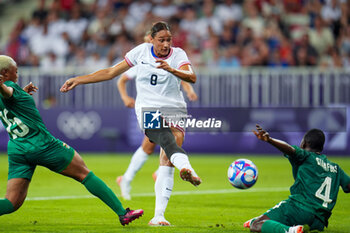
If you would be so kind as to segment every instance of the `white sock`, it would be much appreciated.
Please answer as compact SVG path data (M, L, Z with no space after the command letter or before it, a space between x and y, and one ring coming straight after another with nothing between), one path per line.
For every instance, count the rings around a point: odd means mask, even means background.
M158 216L164 216L165 211L172 192L173 187L174 183L174 172L175 168L174 167L164 166L159 166L157 179L155 183L155 192L156 196L155 211L155 217Z
M187 155L183 153L173 153L175 154L171 155L170 160L173 165L180 170L183 168L186 168L191 170L192 174L194 177L198 177L198 176L195 172L190 163Z
M130 183L133 179L136 173L142 168L143 164L147 161L148 157L148 155L147 153L143 151L142 147L140 146L135 152L132 157L129 165L126 171L123 176L123 181Z

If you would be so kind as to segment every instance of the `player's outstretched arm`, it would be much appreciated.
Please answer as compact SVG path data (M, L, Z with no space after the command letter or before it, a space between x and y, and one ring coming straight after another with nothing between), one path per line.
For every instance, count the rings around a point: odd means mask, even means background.
M281 151L282 153L293 156L295 154L295 150L292 146L285 142L281 140L275 139L269 136L269 133L264 130L259 126L261 125L256 124L256 127L257 131L253 131L255 135L256 135L258 139L269 143Z
M11 87L6 86L4 83L6 81L3 75L0 75L0 94L5 98L10 98L12 96L13 92L13 88Z
M159 63L159 67L158 65L157 68L163 69L171 73L184 81L192 83L195 83L196 81L196 75L192 69L190 65L184 65L179 68L181 69L175 69L169 66L169 65L166 61L159 59L157 59L156 62Z
M130 67L124 59L123 61L114 66L104 69L102 69L94 73L82 76L78 76L73 78L68 79L62 86L60 89L61 92L67 92L71 90L77 86L78 85L92 83L100 82L112 79L117 76L128 70Z
M126 84L129 80L128 76L125 74L124 74L118 79L117 83L117 87L120 94L121 98L123 102L126 107L133 108L135 105L135 99L129 96L126 89Z
M23 89L24 91L31 95L38 90L38 87L36 86L31 82L30 83L26 85Z
M187 96L190 101L195 101L199 98L198 97L191 84L187 82L183 81L181 81L182 86L187 95Z

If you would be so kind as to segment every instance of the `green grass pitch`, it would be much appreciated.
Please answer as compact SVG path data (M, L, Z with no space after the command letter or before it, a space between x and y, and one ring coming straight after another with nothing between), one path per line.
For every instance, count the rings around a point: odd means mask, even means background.
M147 223L153 216L155 198L153 194L154 182L151 175L158 165L158 156L151 156L143 168L135 177L132 190L133 197L131 201L122 201L124 207L141 208L145 210L144 216L124 228L120 225L116 215L98 199L92 198L84 186L69 178L61 176L41 167L37 168L29 189L28 199L18 211L12 214L0 216L0 232L82 232L86 233L95 232L225 232L250 232L242 227L243 222L264 212L282 200L287 198L289 193L288 189L293 183L290 165L287 160L281 156L245 155L233 155L229 156L217 155L208 155L204 156L194 155L189 158L193 166L204 182L197 188L188 183L181 180L176 169L175 174L175 181L173 193L166 211L166 219L173 225L169 227L150 227ZM105 181L119 197L120 191L115 182L115 178L124 172L129 162L131 155L120 154L82 155L87 165L94 173ZM227 180L227 170L230 163L239 158L248 158L256 164L259 170L259 178L256 185L248 190L239 190L232 187ZM343 233L350 232L350 196L340 191L337 204L330 219L329 227L325 232ZM0 197L4 196L6 188L7 174L7 156L0 155ZM340 164L345 171L350 175L350 156L345 157L331 157L330 159Z

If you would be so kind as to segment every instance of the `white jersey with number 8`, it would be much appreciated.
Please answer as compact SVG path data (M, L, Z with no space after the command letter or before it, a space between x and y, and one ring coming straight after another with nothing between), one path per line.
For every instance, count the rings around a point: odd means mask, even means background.
M156 63L156 59L161 59L167 62L172 68L179 69L181 66L191 64L185 52L180 48L172 47L168 56L163 58L158 58L154 53L152 44L148 43L143 43L127 53L125 57L126 62L132 67L137 65L136 69L137 71L136 80L137 98L136 96L135 111L141 127L142 125L142 108L160 108L165 107L185 109L187 106L180 88L181 80L176 76L165 70L157 68L160 63Z

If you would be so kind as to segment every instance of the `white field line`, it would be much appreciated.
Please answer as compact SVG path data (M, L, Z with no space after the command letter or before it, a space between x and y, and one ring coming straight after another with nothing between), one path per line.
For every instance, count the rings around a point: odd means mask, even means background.
M177 195L199 195L216 194L237 193L241 194L248 193L272 192L279 192L286 191L290 190L286 187L277 187L273 188L256 188L245 190L241 190L233 188L231 189L206 190L188 191L176 191L172 192L172 196ZM77 199L84 199L95 198L95 196L89 195L82 195L80 196L62 196L40 197L29 197L25 200L30 201L37 201L56 200ZM151 197L155 195L153 192L151 193L137 193L131 195L134 197Z

